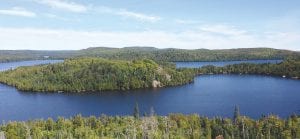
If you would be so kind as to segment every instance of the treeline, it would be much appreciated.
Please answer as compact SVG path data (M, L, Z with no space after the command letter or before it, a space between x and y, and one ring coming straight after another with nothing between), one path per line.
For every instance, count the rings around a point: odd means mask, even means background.
M47 51L29 50L0 50L0 63L7 62L21 61L28 60L41 60L48 59L46 60L53 59L63 59L77 56L78 55L77 51Z
M44 58L53 59L62 59L78 57L99 57L109 59L129 60L140 59L150 59L156 61L167 61L171 62L178 61L219 61L242 60L272 59L300 58L300 52L267 48L251 48L229 49L212 50L206 49L196 49L192 50L180 49L168 48L164 49L160 49L152 47L128 47L120 48L98 47L88 48L88 49L68 51L49 51L9 50L0 50L0 62L5 62L25 60L46 59Z
M286 77L292 78L296 78L296 79L300 78L300 60L295 60L289 59L280 63L274 64L269 63L261 64L257 64L245 63L229 65L223 67L209 66L205 66L201 68L197 69L198 74L232 74L230 73L237 74L257 74L268 75Z
M244 116L238 116L233 119L217 117L210 119L206 117L201 117L196 114L189 115L177 114L171 114L167 116L147 116L138 118L131 116L109 116L103 115L99 117L92 116L88 117L83 117L80 115L75 116L68 119L60 117L56 120L50 118L46 120L36 120L24 122L10 122L0 125L0 138L13 139L50 139L54 138L59 139L70 139L74 138L79 139L106 139L110 138L127 139L181 139L185 138L196 139L258 139L295 139L300 138L300 117L295 115L291 116L286 119L282 119L276 116L272 115L255 120Z
M125 90L143 88L170 86L185 84L193 81L194 73L191 69L181 69L177 70L174 66L166 63L160 65L151 60L146 59L142 60L125 61L121 60L110 60L98 58L76 58L66 60L62 63L43 65L28 67L20 67L14 70L5 71L0 73L0 82L3 83L14 86L20 90L28 91L51 92L80 92L93 91L116 90Z
M193 49L195 50L179 49L170 48L164 49L160 49L152 47L134 47L114 48L97 47L93 48L90 48L79 51L82 55L86 55L106 58L113 59L128 59L128 60L144 58L151 59L157 61L167 61L171 62L178 61L221 61L242 60L246 60L269 59L285 59L291 57L295 58L296 57L300 58L300 52L291 51L268 48L251 48L229 49L212 50L206 49Z

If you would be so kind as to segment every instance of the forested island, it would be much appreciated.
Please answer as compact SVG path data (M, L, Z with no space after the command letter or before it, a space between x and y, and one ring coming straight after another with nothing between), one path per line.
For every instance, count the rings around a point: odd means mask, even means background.
M26 50L0 50L0 62L6 62L17 61L30 60L53 59L64 59L78 57L85 57L89 56L94 57L99 57L109 59L129 60L140 59L150 59L156 61L167 61L171 62L178 61L221 61L244 60L274 59L285 59L293 57L294 58L300 58L300 53L296 51L282 50L278 49L266 48L250 48L228 49L208 50L210 49L196 49L192 50L182 49L168 48L164 49L160 49L153 47L128 47L120 48L98 47L89 48L80 50L56 51L48 51Z
M288 59L289 60L284 60L283 62L276 64L267 63L263 64L257 64L245 63L229 65L223 67L209 66L205 66L201 68L197 69L197 73L200 74L254 74L267 75L285 77L297 79L299 79L300 75L300 60Z
M46 120L32 120L25 122L10 122L0 125L0 138L13 139L23 139L27 138L38 139L45 138L68 139L72 138L81 139L106 139L110 138L131 139L143 139L147 138L160 139L164 138L169 139L177 138L212 139L293 139L300 138L300 117L296 115L292 115L286 119L282 119L274 115L264 116L257 120L252 119L245 116L240 116L237 110L234 115L233 119L220 117L212 118L202 117L196 114L189 115L177 114L170 114L167 116L157 116L153 114L151 115L140 117L135 112L134 116L109 116L103 115L99 117L92 116L88 117L83 117L79 115L69 118L59 117L56 121L50 118Z
M20 67L14 70L5 71L0 73L0 82L13 86L20 90L27 91L50 92L91 92L109 90L125 90L143 88L152 88L168 86L182 85L193 81L194 73L191 69L176 69L173 65L161 63L160 65L149 59L128 61L118 60L110 60L99 58L75 58L66 60L62 63L43 65L28 67Z
M182 68L176 69L174 64L167 62L160 62L158 63L148 59L124 61L125 60L115 60L99 58L78 58L68 59L61 63L28 67L20 67L16 69L3 72L0 73L0 82L6 84L13 86L20 90L26 91L45 92L96 92L108 90L127 90L143 88L153 88L171 86L181 85L193 82L195 76L200 74L254 74L278 76L298 79L300 76L300 61L291 59L285 60L283 62L275 64L268 63L262 64L257 64L245 63L229 65L222 67L210 66L206 66L199 68Z

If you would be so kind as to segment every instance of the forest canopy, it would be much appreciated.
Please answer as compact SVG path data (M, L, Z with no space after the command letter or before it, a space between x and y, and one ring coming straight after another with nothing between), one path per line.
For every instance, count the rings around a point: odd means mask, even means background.
M265 75L280 76L298 79L299 77L300 79L300 60L299 60L287 59L289 60L284 60L283 62L275 64L268 63L260 64L245 63L229 65L222 67L218 67L210 65L198 69L198 74L248 74L258 74Z
M110 60L99 58L75 58L66 60L62 63L43 65L28 67L20 67L16 69L0 73L0 82L14 86L21 90L28 91L51 92L80 92L93 91L116 90L125 90L143 88L170 86L185 84L193 81L194 73L192 70L186 69L182 69L178 70L173 66L161 63L160 65L153 61L148 59L128 61L118 60Z
M244 116L236 115L233 119L217 117L213 118L202 117L196 114L189 115L177 114L171 114L167 116L155 116L155 115L136 118L133 116L109 116L103 115L99 117L92 116L88 117L83 117L79 115L69 118L59 117L56 121L50 118L46 120L36 120L24 122L9 122L0 126L0 137L5 137L8 139L23 139L27 138L38 139L46 138L67 139L73 138L78 139L108 139L112 138L127 139L140 139L151 138L156 139L167 138L174 139L172 138L216 139L243 139L295 139L300 138L300 117L296 115L292 115L286 119L282 119L274 115L264 116L256 120Z
M174 64L167 62L157 62L148 59L127 61L123 60L116 60L97 58L74 58L72 59L68 59L61 63L28 67L20 67L16 69L3 72L0 73L0 82L13 86L20 90L26 91L47 92L96 92L108 90L128 90L132 89L160 87L181 85L193 82L194 78L197 74L256 74L278 76L293 78L300 78L300 61L290 59L282 61L284 62L273 64L269 63L261 64L257 64L245 63L229 65L222 67L211 66L206 66L199 68L179 68L178 70Z
M188 49L178 49L172 48L160 49L153 47L128 47L120 48L98 47L92 47L87 49L67 51L47 51L25 50L0 50L0 62L20 61L24 60L51 59L64 59L78 57L99 57L109 59L129 60L140 59L150 59L156 61L167 61L171 62L178 61L218 61L241 60L274 59L300 58L300 52L294 51L276 49L268 48L251 48L229 49L220 49L216 50L202 49L186 50Z

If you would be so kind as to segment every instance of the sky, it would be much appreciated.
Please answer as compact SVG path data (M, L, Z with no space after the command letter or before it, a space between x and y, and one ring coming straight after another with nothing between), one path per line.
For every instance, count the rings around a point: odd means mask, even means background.
M7 50L28 49L33 50L75 50L84 49L90 47L113 47L142 46L150 46L160 48L203 49L219 49L265 47L300 51L300 0L0 0L0 50Z

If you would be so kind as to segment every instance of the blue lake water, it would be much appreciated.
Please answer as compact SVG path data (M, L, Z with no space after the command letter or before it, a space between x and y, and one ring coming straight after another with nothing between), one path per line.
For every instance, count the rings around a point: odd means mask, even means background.
M79 113L85 116L94 115L98 116L102 114L113 115L131 115L133 112L133 108L136 102L138 102L141 113L149 112L150 107L154 107L155 112L159 115L166 115L169 113L182 113L186 114L197 113L200 115L212 117L219 116L232 117L234 106L239 105L241 113L252 118L258 118L263 114L267 115L272 113L282 117L286 117L294 113L300 113L300 81L276 77L252 75L203 75L195 78L195 82L190 84L174 87L155 89L146 89L130 91L123 91L105 92L82 94L48 93L39 93L21 92L10 86L0 84L0 120L24 120L40 118L44 118L62 116L69 117Z
M63 62L63 60L31 60L33 61L28 61L12 62L4 63L0 63L0 71L6 71L4 70L14 69L21 66L30 66L35 65L46 64L50 64L54 63Z
M257 64L268 63L279 63L283 61L281 60L249 60L245 61L225 61L209 62L174 62L176 63L176 67L178 68L185 67L194 68L198 68L204 66L210 65L219 66L224 66L233 64L246 63L253 63Z

